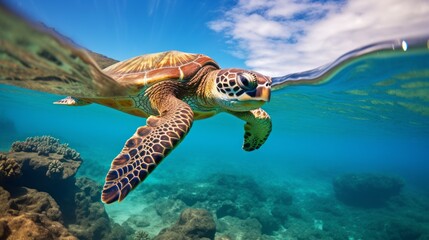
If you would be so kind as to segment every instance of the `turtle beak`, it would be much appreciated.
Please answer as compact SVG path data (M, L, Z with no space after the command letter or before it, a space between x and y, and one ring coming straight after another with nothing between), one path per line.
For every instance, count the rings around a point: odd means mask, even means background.
M255 97L258 98L263 101L268 102L270 101L271 92L271 88L268 86L258 86L256 90L256 92Z

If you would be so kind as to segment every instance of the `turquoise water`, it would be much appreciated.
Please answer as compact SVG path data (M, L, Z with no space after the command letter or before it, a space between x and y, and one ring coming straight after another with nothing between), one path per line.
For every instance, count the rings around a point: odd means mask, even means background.
M337 66L333 74L324 77L324 83L315 85L288 86L273 93L271 102L267 103L264 108L272 117L274 126L271 136L261 149L253 152L244 152L241 148L244 123L226 114L221 114L209 119L195 122L190 133L177 149L170 154L150 177L142 184L123 202L106 206L107 211L114 220L120 223L125 221L137 211L150 212L145 208L152 204L145 201L146 191L160 185L180 186L185 189L193 189L200 184L207 184L207 176L229 174L248 177L267 189L274 186L293 191L297 204L305 202L310 193L320 196L332 196L331 180L343 173L356 173L363 172L380 173L399 176L405 180L405 192L410 192L419 198L429 197L429 51L423 47L412 50L383 54L377 53L360 56L345 64ZM85 161L77 176L87 176L102 183L111 161L121 149L124 143L138 126L144 125L146 120L94 104L82 107L66 107L50 104L63 97L9 86L0 85L1 149L7 151L13 141L22 140L29 136L51 135L60 139L79 151ZM165 226L159 222L145 229L153 234ZM350 226L349 235L366 237L363 233ZM166 191L164 198L175 195L181 189L173 188ZM286 227L271 235L282 239ZM392 217L382 213L377 216L385 222ZM361 210L364 215L366 210Z
M202 121L196 121L187 137L144 182L122 202L104 206L113 221L121 224L139 216L150 222L134 229L147 231L152 236L173 223L185 207L196 207L208 209L216 218L218 237L227 236L234 239L294 239L429 239L429 207L427 203L429 196L429 45L427 38L409 39L407 49L401 47L402 41L384 42L350 52L330 65L306 72L275 78L272 100L263 107L273 119L273 132L260 150L245 153L242 149L243 122L225 113ZM58 138L80 152L84 162L76 175L89 177L102 184L112 160L121 150L125 141L134 133L136 128L145 124L146 120L95 104L81 107L64 107L51 103L64 97L0 84L0 151L8 151L12 143L30 136L49 135ZM405 187L400 195L381 208L369 209L349 206L335 198L332 181L344 173L369 173L397 176L403 180ZM236 212L219 213L221 206L236 203ZM277 201L283 192L291 195L294 203ZM250 236L245 234L256 227L249 223L254 218L261 229ZM246 209L251 215L239 215L240 209ZM173 213L166 217L162 211Z

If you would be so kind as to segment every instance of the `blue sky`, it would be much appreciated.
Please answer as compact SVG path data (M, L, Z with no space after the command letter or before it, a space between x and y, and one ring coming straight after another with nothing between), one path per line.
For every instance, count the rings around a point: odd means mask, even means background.
M208 27L208 23L222 15L222 9L228 8L233 5L226 1L201 0L197 1L177 1L167 0L163 1L151 0L139 1L135 0L131 1L92 0L70 1L44 0L37 1L27 0L6 1L16 9L35 21L41 21L67 36L80 45L92 50L122 61L140 54L172 50L178 50L187 52L204 53L219 61L222 66L229 66L244 67L244 61L233 56L227 52L228 46L221 34L215 32Z
M5 0L13 7L36 21L41 21L69 37L82 46L119 60L123 60L141 54L170 50L177 50L210 55L223 67L235 67L248 68L272 76L277 76L310 69L329 63L341 55L356 48L379 41L394 39L400 41L411 36L429 35L429 5L426 0L363 0L359 1L333 0L232 0L133 0L128 1L98 0L61 1L55 0Z

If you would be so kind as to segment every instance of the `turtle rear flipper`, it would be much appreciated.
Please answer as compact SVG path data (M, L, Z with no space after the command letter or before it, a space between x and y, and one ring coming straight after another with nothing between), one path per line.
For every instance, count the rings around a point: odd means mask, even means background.
M24 20L5 8L0 3L0 83L46 92L63 95L69 95L77 97L95 97L122 96L126 95L127 88L121 85L103 72L85 51L73 46L73 44L55 35L52 31L41 26L37 26Z
M158 97L162 105L158 109L160 116L150 116L147 120L147 125L138 128L136 132L126 143L120 154L113 160L104 185L102 193L102 201L106 203L111 203L115 201L122 201L132 189L133 189L149 175L155 168L168 154L172 150L176 147L189 131L193 121L193 112L189 105L173 96L168 94L168 96Z

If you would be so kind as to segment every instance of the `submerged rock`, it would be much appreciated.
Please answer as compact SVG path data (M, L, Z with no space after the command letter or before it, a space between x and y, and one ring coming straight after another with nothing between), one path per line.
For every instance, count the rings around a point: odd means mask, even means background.
M32 189L21 187L12 195L0 186L0 194L1 198L0 207L1 210L0 215L0 239L39 239L43 240L66 239L78 239L72 235L63 224L62 218L62 214L57 203L49 194Z
M273 196L274 200L274 204L286 206L292 205L293 201L293 197L291 193L282 189L274 189L272 190L276 190L276 194Z
M199 209L187 208L181 214L178 221L174 225L169 228L163 229L153 240L186 240L209 239L214 239L216 231L216 225L214 220L211 214L207 210L203 209Z
M405 222L400 219L396 219L386 223L384 227L385 227L385 231L389 239L403 239L410 240L427 239L428 235L422 237L425 232L423 227L422 227L418 224L417 224L413 221L409 221Z
M272 215L268 209L261 208L257 208L252 211L251 216L259 221L262 227L261 230L263 234L271 235L275 231L277 231L280 227L280 222Z
M155 204L155 209L157 214L162 218L163 222L168 223L166 224L174 223L183 210L187 207L181 200L163 199L159 199Z
M256 199L263 202L266 198L265 193L263 189L258 182L255 181L252 177L244 175L220 174L216 174L211 176L210 175L210 181L212 185L217 186L221 188L225 191L232 191L240 197L244 194L248 195L249 198Z
M16 187L6 190L0 186L0 239L80 239L84 240L99 239L126 239L126 236L133 234L133 231L127 231L119 225L112 222L105 211L104 206L99 199L98 190L100 186L90 179L80 178L76 182L77 188L73 189L66 189L71 192L63 191L64 194L70 197L67 202L63 197L57 200L47 193L24 187Z
M289 216L289 209L287 206L279 205L275 205L271 210L271 212L272 216L276 218L280 223L283 223L287 221Z
M67 226L72 234L80 239L125 239L128 234L132 234L134 232L128 232L119 225L114 223L109 217L106 212L104 206L100 201L99 190L102 187L94 181L88 178L78 178L76 181L76 185L79 189L75 194L75 204L74 208L69 210L74 211L72 222Z
M319 226L315 226L315 221L308 222L300 220L296 220L298 221L293 221L289 222L286 226L287 230L284 234L282 239L339 239L356 239L346 235L337 225L336 228L329 232L323 229ZM355 238L358 239L360 238Z
M346 174L336 178L333 182L334 191L337 199L346 204L361 207L379 207L384 206L391 197L399 194L404 184L401 179L394 177L377 174Z
M231 201L224 201L216 211L216 214L217 218L221 218L227 216L232 216L237 217L241 219L245 219L245 218L249 217L249 213L239 206Z
M75 174L82 162L80 155L73 149L68 148L68 144L60 144L58 139L45 136L30 138L23 142L15 142L10 153L0 154L0 239L80 239L84 240L97 239L124 239L133 234L134 230L129 231L112 221L107 214L100 200L100 192L101 186L87 178L75 178Z
M216 240L225 239L262 239L262 226L259 221L254 218L240 219L235 217L227 216L221 219L218 219L218 225L217 229L218 231Z
M207 198L208 197L207 194L197 187L193 188L192 187L190 188L180 189L176 195L174 197L180 200L186 204L186 205L191 207L196 204L196 203L205 201Z
M59 206L55 200L48 194L44 192L39 192L36 190L22 187L13 192L12 198L9 201L9 207L10 205L9 213L20 215L18 214L23 213L41 213L46 215L50 220L62 222L62 214L60 210Z

